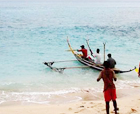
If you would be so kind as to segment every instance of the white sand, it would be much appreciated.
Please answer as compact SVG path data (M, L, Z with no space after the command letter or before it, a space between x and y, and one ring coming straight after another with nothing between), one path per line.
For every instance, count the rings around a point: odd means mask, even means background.
M1 105L0 108L0 114L106 114L105 107L105 103L103 99L101 100L94 100L94 101L89 99L87 102L87 100L83 101L79 101L74 103L62 104L57 105L59 104L40 105L33 105L35 104L29 105L15 105L17 104L9 105ZM140 114L140 93L138 92L140 89L140 87L135 87L134 89L126 90L118 90L117 93L118 95L117 102L119 109L119 114ZM113 113L113 104L114 103L110 102L110 113ZM132 93L132 94L125 97L125 93L126 95L128 93ZM120 96L123 94L123 97ZM89 94L88 91L87 94Z

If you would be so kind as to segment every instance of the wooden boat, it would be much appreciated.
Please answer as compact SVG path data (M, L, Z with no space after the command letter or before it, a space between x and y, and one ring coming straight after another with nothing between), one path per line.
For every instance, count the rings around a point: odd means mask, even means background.
M70 44L68 38L67 41L68 45L70 49L70 50L78 61L83 64L91 68L99 71L103 70L104 66L103 68L103 65L95 64L95 62L90 60L90 61L85 59L81 57L81 54L79 54L73 50ZM133 71L133 70L137 68L132 69L125 71L115 68L113 69L116 74L119 73L124 73Z

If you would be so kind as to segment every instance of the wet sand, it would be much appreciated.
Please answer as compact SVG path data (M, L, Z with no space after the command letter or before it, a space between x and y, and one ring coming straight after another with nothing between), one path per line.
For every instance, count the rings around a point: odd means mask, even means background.
M83 95L83 99L84 100L71 103L53 104L39 104L41 105L33 104L12 104L4 104L0 106L0 114L106 114L105 105L104 99L97 100L93 100L90 91L85 91L87 92ZM135 85L133 89L129 89L117 90L117 94L118 98L117 97L117 102L119 109L119 114L140 114L140 105L139 107L140 101L140 87ZM114 103L110 102L110 113L114 113L113 110L113 104Z

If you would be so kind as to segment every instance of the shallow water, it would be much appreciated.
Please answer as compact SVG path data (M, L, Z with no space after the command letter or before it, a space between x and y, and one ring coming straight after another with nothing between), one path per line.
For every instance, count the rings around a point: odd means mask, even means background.
M89 39L89 43L94 53L95 53L96 48L100 48L102 56L102 62L103 60L103 43L106 42L106 54L111 53L117 62L116 67L125 70L133 69L135 65L138 67L140 55L138 50L140 43L140 27L139 12L140 14L139 2L127 3L118 3L74 2L5 2L1 2L0 5L1 9L0 14L0 58L1 62L0 67L0 102L1 104L9 102L34 103L42 103L71 102L83 99L79 94L82 90L91 91L92 95L99 99L101 98L98 92L102 92L103 82L97 83L96 80L100 72L88 68L84 68L65 70L63 74L55 73L42 63L46 61L76 60L75 59L71 52L65 51L69 49L66 40L68 35L72 48L75 49L79 49L79 46L83 44L87 47L85 39ZM117 74L118 80L116 84L117 89L128 89L134 87L130 85L139 85L140 82L135 71L123 74ZM74 61L70 62L53 64L57 67L63 67L82 66L78 61Z

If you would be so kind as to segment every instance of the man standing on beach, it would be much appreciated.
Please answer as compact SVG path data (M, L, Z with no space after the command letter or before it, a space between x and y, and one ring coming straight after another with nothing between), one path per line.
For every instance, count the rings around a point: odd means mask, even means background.
M140 62L139 64L139 68L138 73L138 77L140 77Z
M117 110L118 110L117 106L116 97L116 88L114 83L113 82L113 78L115 82L117 79L115 75L114 71L109 68L109 62L107 61L105 61L103 65L104 65L104 69L100 72L99 78L98 76L97 81L100 81L101 77L103 79L104 85L104 89L103 93L104 91L104 96L106 104L106 110L107 114L109 114L109 103L112 99L113 103L115 114L117 114Z

